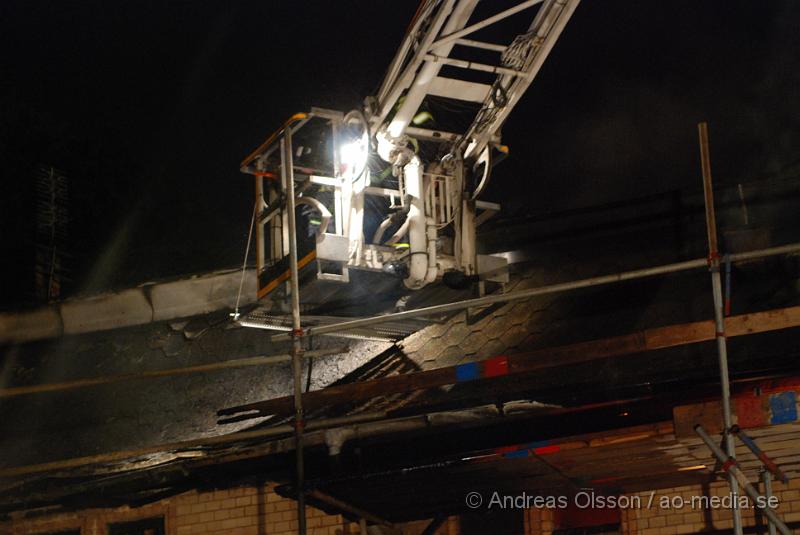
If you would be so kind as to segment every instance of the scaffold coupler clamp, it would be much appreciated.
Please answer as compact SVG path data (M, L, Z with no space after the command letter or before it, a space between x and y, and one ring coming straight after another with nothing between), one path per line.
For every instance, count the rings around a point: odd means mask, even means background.
M306 420L302 417L298 418L293 419L293 426L297 432L301 432L305 429L306 425Z
M711 272L720 270L721 256L718 251L713 251L709 253L707 259L707 263Z

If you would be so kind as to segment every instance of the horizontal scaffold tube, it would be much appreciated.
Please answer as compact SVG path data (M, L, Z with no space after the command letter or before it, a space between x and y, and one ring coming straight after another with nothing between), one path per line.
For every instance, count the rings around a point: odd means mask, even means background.
M631 280L707 267L708 259L701 258L692 260L595 277L503 294L485 296L478 298L449 303L378 316L353 320L305 329L304 335L308 336L321 335L340 332L388 322L429 315L458 311L470 308L522 300L537 296ZM800 252L800 243L728 255L732 262ZM290 334L281 334L272 336L273 341L284 341L292 339Z

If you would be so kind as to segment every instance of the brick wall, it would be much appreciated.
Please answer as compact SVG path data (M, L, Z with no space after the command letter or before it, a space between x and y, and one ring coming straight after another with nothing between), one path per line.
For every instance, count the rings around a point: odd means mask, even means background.
M39 516L35 518L13 517L10 522L0 523L0 535L33 535L63 530L80 528L82 535L107 535L106 524L159 516L163 516L167 535L185 535L202 534L225 535L292 535L297 532L296 502L281 497L273 491L273 484L257 487L245 487L209 492L190 492L139 508L91 509L74 513ZM342 535L359 534L359 526L345 520L339 515L329 515L310 506L307 510L308 535ZM435 535L458 535L458 521L453 517L437 531ZM401 526L403 535L419 535L427 523L417 522Z
M732 529L732 512L727 508L707 508L687 506L680 508L666 508L661 506L665 500L679 496L685 502L693 499L701 505L706 505L696 497L725 496L729 494L727 482L716 482L706 487L697 486L668 489L657 491L653 496L653 506L623 510L623 535L676 535L718 530ZM778 499L779 506L776 511L779 517L786 523L800 522L800 480L794 479L787 485L773 482L773 493ZM766 519L761 519L754 509L742 509L743 527L766 525ZM650 492L637 494L645 504L650 500Z
M551 535L555 528L555 512L551 509L541 508L530 508L525 511L524 518L524 523L525 535Z
M621 510L620 531L621 535L681 535L732 529L732 512L725 507L703 507L708 504L702 497L716 496L720 499L730 493L727 483L720 481L707 486L689 486L628 495L639 500L630 502L632 507ZM773 492L778 500L777 514L786 524L800 523L800 480L793 480L787 485L773 482ZM525 535L551 535L558 527L558 515L548 509L528 509L525 514ZM766 519L751 508L742 510L744 528L766 526ZM796 533L800 533L800 529L795 528ZM759 532L766 533L766 528Z
M0 535L32 535L70 529L81 529L82 535L107 535L106 524L159 516L164 516L167 535L213 534L218 535L288 535L297 533L296 503L273 493L274 485L269 484L261 487L246 487L210 492L190 492L140 508L93 509L72 513L40 516L35 518L13 518L11 522L0 523ZM717 482L707 487L695 486L660 490L652 494L647 492L631 495L639 498L642 506L622 510L621 535L679 535L732 529L731 511L723 508L703 509L686 505L680 508L663 507L663 500L678 497L689 505L693 497L708 496L725 496L728 492L727 483ZM338 515L329 515L310 507L308 511L308 535L354 535L359 533L358 525L350 523ZM787 523L800 522L800 480L794 480L788 485L774 483L774 491L779 503L778 514ZM530 509L524 512L525 535L550 535L559 527L556 513L547 509ZM453 516L437 531L437 535L459 535L459 520ZM420 535L428 522L414 522L401 526L403 535ZM743 511L744 526L765 525L752 508Z

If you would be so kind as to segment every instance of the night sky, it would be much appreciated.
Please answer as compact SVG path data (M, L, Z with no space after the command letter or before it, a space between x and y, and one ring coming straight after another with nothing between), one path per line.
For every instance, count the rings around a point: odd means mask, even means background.
M0 243L3 269L0 306L31 304L33 171L39 162L61 168L70 179L69 266L73 280L67 289L70 295L121 287L150 280L229 267L241 262L252 204L252 181L238 172L238 162L289 115L316 105L348 111L376 90L416 8L416 0L374 1L70 1L4 0L0 4ZM505 202L505 216L538 215L676 189L699 190L696 122L710 121L715 180L723 185L796 172L800 158L800 1L743 1L583 0L538 77L504 128L504 142L511 146L511 157L496 169L488 199Z

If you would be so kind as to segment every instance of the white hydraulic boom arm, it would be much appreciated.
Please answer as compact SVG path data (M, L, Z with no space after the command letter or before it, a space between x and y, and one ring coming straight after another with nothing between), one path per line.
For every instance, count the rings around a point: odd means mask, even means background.
M377 111L372 120L373 126L380 126L402 96L404 101L388 126L388 132L393 138L402 135L425 97L431 95L481 103L480 110L468 130L460 134L459 145L468 145L472 150L464 156L480 153L494 136L535 77L577 6L580 0L527 0L499 13L467 26L467 22L475 10L479 0L425 0L421 5L409 31L391 64L386 76L376 97ZM526 33L517 36L506 46L467 38L506 19L527 11L539 5ZM497 75L493 83L479 83L437 76L444 65ZM458 46L492 51L499 54L499 61L495 64L471 62L450 56L454 48Z

